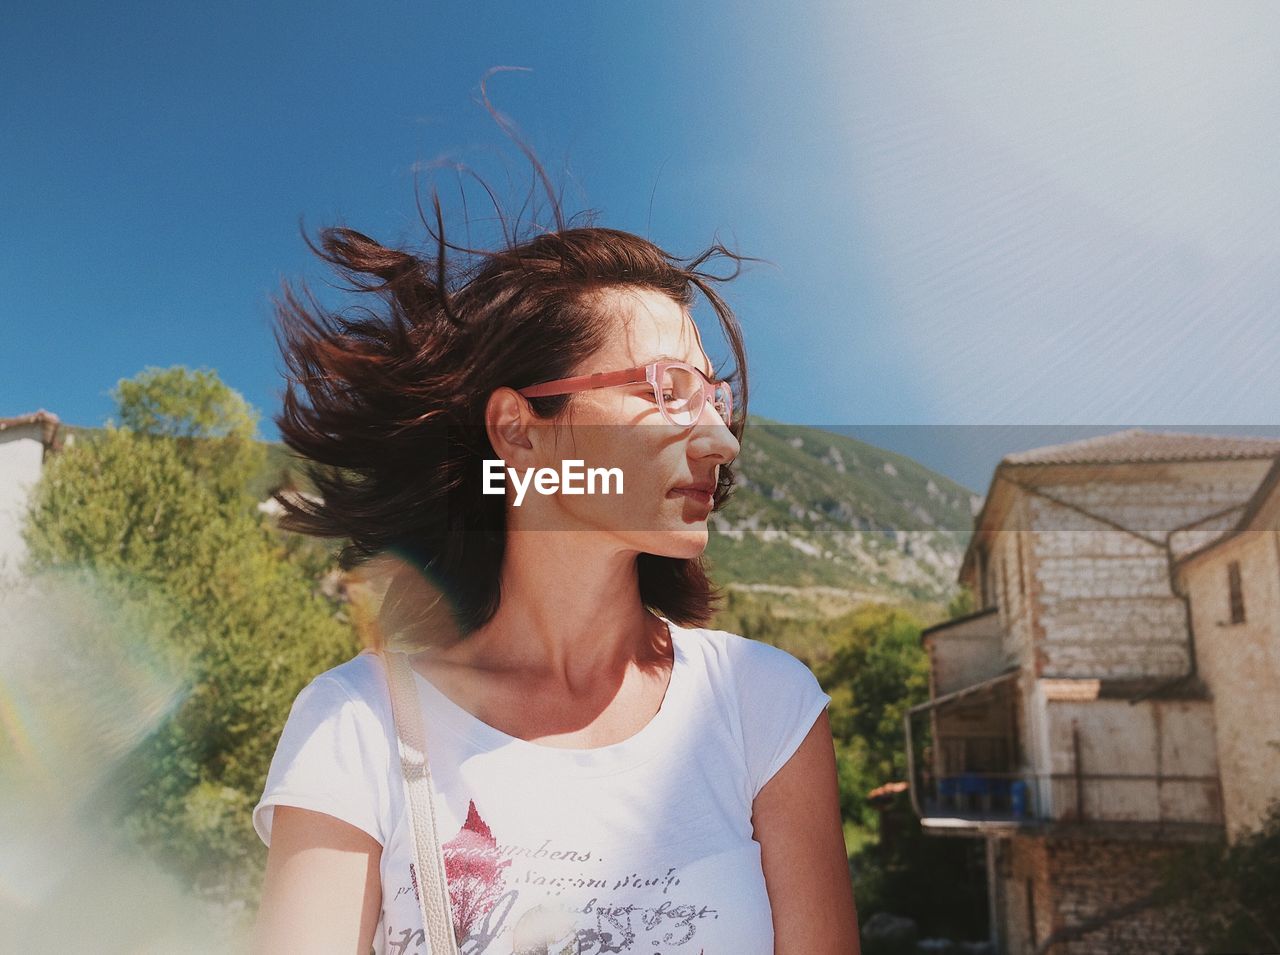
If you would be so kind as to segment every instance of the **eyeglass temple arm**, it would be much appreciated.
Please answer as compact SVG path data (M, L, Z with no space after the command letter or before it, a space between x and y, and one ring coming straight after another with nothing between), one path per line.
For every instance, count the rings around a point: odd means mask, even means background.
M538 397L571 393L605 386L647 381L646 368L640 368L578 376L534 385L520 389L516 392L526 397Z

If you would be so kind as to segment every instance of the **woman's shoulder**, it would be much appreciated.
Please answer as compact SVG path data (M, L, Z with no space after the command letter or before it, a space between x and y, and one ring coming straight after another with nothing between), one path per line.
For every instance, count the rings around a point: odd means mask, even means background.
M283 727L270 766L262 797L253 812L253 823L260 837L269 845L274 805L283 804L324 812L355 825L385 845L390 802L388 783L393 757L393 731L388 728L388 718L377 687L379 660L373 653L364 652L315 676L298 693Z
M765 684L774 679L795 680L811 674L805 663L785 649L727 630L698 627L686 629L692 638L691 643L701 655L708 669L712 674L731 681L739 686Z
M389 699L384 663L382 657L371 649L363 649L349 659L315 675L310 682L310 686L341 690L343 696L355 703L362 704L377 713L381 713Z
M347 660L317 675L353 684L372 679L376 674L381 672L382 658L380 654L369 648L363 648Z
M721 700L732 731L742 751L749 794L752 800L796 749L830 699L807 664L785 649L731 631L698 628L693 641L701 650L712 686L722 688L715 694Z

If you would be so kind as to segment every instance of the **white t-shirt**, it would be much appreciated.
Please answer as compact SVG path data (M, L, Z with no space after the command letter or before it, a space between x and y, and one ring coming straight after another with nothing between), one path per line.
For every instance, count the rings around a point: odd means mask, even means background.
M773 955L771 911L750 819L755 795L792 755L830 700L805 664L779 648L723 631L681 627L664 618L673 637L674 667L660 710L642 730L622 742L592 749L564 749L517 739L477 719L417 673L415 680L423 709L439 838L444 850L451 903L462 955L604 955ZM381 656L366 650L315 678L297 696L275 752L261 799L252 813L255 830L269 845L274 805L291 805L330 814L367 832L381 844L382 912L373 947L379 955L429 954L417 901L410 829L390 699Z

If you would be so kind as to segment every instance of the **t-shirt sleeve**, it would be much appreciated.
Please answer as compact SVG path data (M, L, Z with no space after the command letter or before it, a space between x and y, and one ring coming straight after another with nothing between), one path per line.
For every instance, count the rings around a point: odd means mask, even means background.
M741 702L741 719L749 785L752 800L793 755L831 699L807 665L785 650L756 640L744 639L738 668L738 683Z
M359 828L385 846L384 820L389 814L387 810L390 745L379 719L366 701L352 696L339 680L322 674L298 692L276 747L261 798L253 810L253 826L265 844L270 845L274 806L287 805L325 813Z

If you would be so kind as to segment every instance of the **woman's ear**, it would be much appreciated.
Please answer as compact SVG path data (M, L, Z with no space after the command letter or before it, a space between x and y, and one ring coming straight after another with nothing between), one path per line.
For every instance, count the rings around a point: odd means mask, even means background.
M533 448L529 433L533 417L532 409L525 398L509 387L500 387L491 394L486 405L485 424L490 443L496 452L504 461L515 462L526 452L531 452Z

